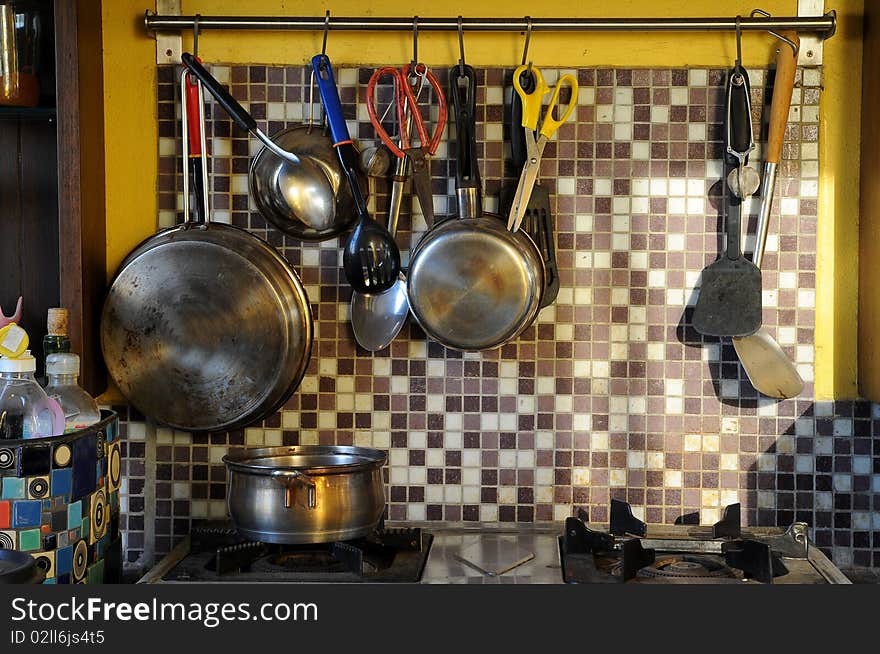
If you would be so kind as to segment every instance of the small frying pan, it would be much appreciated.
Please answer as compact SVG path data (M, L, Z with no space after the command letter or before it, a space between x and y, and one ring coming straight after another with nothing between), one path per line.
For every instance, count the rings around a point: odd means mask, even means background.
M456 189L459 205L459 219L451 218L439 223L425 235L413 250L408 275L408 296L411 310L418 323L430 337L447 347L468 351L495 349L517 337L532 321L539 309L545 282L545 271L542 257L532 239L522 229L511 233L498 215L482 212L475 138L475 72L466 65L463 77L458 66L450 70L450 94L454 100L457 131Z

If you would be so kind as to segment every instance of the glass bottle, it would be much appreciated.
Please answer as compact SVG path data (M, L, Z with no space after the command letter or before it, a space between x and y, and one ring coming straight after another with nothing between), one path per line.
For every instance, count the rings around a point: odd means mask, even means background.
M8 105L33 107L38 106L40 99L40 82L39 77L42 31L40 9L32 2L26 2L19 0L4 0L0 5L0 105Z
M69 353L71 348L70 340L68 336L68 310L65 308L51 308L48 310L47 323L47 334L43 340L43 350L46 357L56 353Z
M46 367L48 384L45 390L48 396L58 402L64 412L65 422L65 433L82 429L100 421L100 410L95 400L83 389L79 386L77 380L80 370L80 360L78 355L67 353L57 353L47 356Z
M27 350L23 356L16 358L0 357L0 440L41 438L63 434L65 421L63 412L58 402L50 398L35 380L36 360Z

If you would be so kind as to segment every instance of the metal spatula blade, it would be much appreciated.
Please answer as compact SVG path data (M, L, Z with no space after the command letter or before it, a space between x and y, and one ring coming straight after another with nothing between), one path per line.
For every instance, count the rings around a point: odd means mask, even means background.
M752 263L741 257L733 260L725 256L712 264L703 271L700 294L694 311L693 325L697 332L711 336L747 336L755 333L760 329L762 321L762 311L761 300L762 282L760 270Z
M558 294L560 284L555 252L555 237L552 220L552 211L549 190L537 183L532 192L526 211L527 221L523 221L527 226L527 232L538 247L544 261L546 277L545 289L541 302L541 308L551 305L555 300Z
M762 321L762 283L760 269L744 257L740 244L741 236L742 199L730 192L725 230L727 242L724 255L704 269L700 291L693 317L693 326L700 334L712 336L747 336L759 331ZM728 76L726 148L728 160L742 172L750 152L753 148L748 76L738 63Z
M536 182L524 212L522 227L535 243L543 259L545 268L545 286L540 305L543 308L553 303L558 295L559 287L559 278L555 250L555 239L549 190ZM527 157L524 132L522 128L522 100L515 91L511 97L510 118L510 139L512 159L515 168L521 169ZM503 186L499 194L500 216L507 216L513 203L517 185L517 179L510 184ZM527 75L520 80L525 91L532 91L536 79Z

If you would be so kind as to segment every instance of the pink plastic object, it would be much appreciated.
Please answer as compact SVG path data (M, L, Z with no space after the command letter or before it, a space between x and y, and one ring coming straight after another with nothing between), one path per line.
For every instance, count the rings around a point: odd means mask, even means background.
M65 415L63 409L55 399L47 397L45 401L41 402L36 409L38 415L48 412L52 414L51 418L52 424L52 433L48 434L33 434L30 439L62 435L65 431Z
M0 328L4 327L9 324L12 323L20 324L22 309L23 298L19 296L14 314L10 317L5 316L0 309Z

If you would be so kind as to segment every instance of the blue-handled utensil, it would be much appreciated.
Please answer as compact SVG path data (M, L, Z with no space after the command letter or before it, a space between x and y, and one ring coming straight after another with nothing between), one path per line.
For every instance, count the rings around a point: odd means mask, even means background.
M358 216L357 221L343 251L343 270L351 288L361 293L378 293L389 289L397 282L400 271L400 255L396 244L389 231L370 216L358 176L359 157L348 131L329 58L321 53L312 58L312 65L326 115L335 149L353 195Z

